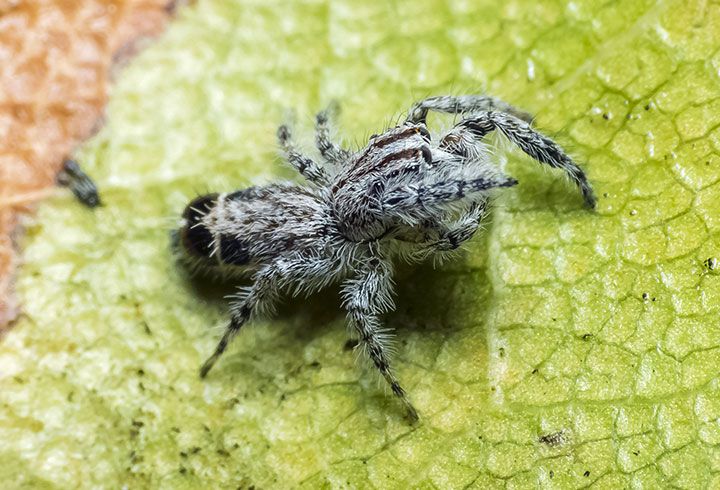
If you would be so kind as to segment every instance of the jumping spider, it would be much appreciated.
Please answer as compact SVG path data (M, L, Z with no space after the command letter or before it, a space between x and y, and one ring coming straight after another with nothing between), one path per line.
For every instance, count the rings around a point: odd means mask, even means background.
M517 182L494 166L482 138L496 129L538 162L563 170L581 191L587 206L594 209L596 199L583 171L550 139L531 128L531 117L501 100L486 96L430 97L413 105L404 123L371 137L366 147L354 152L337 146L330 138L329 109L316 116L316 144L322 157L321 164L302 154L293 143L289 127L282 125L276 135L287 160L308 181L306 185L283 183L256 186L226 194L210 194L197 197L185 208L181 226L176 235L179 253L189 268L231 274L251 274L253 286L242 288L231 303L231 319L217 347L200 369L200 376L205 377L243 325L256 315L271 314L282 292L307 295L339 281L349 323L365 352L406 408L411 419L419 417L391 368L388 352L388 330L381 327L380 316L394 309L392 257L398 256L417 262L431 255L454 250L474 235L488 207L488 191L494 188L515 186ZM426 126L426 117L429 110L462 115L462 120L434 142Z

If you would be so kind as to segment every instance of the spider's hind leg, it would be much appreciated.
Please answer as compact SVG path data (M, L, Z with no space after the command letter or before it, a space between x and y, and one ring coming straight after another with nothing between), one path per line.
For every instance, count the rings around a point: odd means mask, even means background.
M242 291L238 298L231 306L231 319L213 354L205 361L200 370L200 377L205 377L225 351L232 340L239 332L242 326L247 323L254 314L267 311L273 309L278 299L278 275L274 268L270 267L256 275L254 284L249 288Z
M287 161L301 174L309 181L317 185L322 186L329 184L328 176L321 166L316 163L315 161L299 152L293 141L290 129L288 125L281 125L278 129L277 134L278 142L282 150L285 154Z
M519 109L500 99L485 95L469 95L465 96L441 96L429 97L414 104L408 113L407 123L425 123L428 112L433 111L452 114L468 114L489 111L497 111L509 114L530 124L533 119L532 115Z

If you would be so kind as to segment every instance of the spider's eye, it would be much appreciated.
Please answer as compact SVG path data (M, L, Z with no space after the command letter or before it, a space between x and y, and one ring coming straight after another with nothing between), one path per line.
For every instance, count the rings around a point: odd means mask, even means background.
M375 181L371 186L369 194L374 197L377 197L383 192L384 188L383 184L379 181Z
M397 169L396 169L392 171L388 174L389 179L390 178L394 178L397 177L400 173L401 172Z

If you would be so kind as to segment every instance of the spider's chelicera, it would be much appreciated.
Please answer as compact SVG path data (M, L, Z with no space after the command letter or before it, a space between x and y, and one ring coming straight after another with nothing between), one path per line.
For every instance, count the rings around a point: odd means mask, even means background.
M531 128L531 117L502 101L488 96L443 96L424 99L412 107L404 123L371 137L366 147L354 152L340 147L330 139L329 109L316 115L316 143L323 161L317 162L297 150L287 126L281 126L276 134L288 162L307 180L307 185L279 183L253 187L226 194L210 194L197 197L186 207L177 237L178 253L191 268L233 274L250 274L253 282L233 297L230 321L215 351L199 370L204 378L243 325L255 316L272 313L281 293L310 294L334 282L341 282L342 298L348 321L363 350L409 412L410 419L418 419L416 411L394 373L388 354L389 332L381 326L380 316L393 309L393 258L399 256L417 262L434 254L452 251L474 235L488 207L488 190L516 185L517 181L494 166L482 138L496 130L537 161L562 170L578 186L588 207L595 208L595 197L584 173L554 141ZM429 110L462 115L462 119L438 139L433 140L425 122Z

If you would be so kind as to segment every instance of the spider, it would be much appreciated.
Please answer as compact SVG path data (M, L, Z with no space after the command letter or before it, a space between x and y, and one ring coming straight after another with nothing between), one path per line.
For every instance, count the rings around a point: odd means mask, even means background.
M482 137L496 130L538 162L563 170L579 188L589 209L595 207L595 197L584 173L554 141L531 128L531 116L498 99L482 95L429 97L412 106L404 122L370 138L366 146L354 152L341 147L329 138L332 107L316 115L316 144L322 159L320 163L301 153L293 142L288 125L278 127L278 142L288 162L306 179L307 184L279 183L252 187L225 194L212 193L195 198L185 208L175 241L182 260L192 269L229 275L250 275L253 283L232 297L229 322L215 350L200 369L200 376L205 377L243 326L255 316L272 314L282 293L307 295L340 281L342 302L349 324L366 354L406 409L410 419L415 422L419 416L393 371L388 352L390 332L381 326L381 315L393 310L393 258L398 256L413 262L454 250L473 236L488 208L490 189L515 186L518 182L493 165ZM425 122L430 111L462 115L462 119L434 142Z

